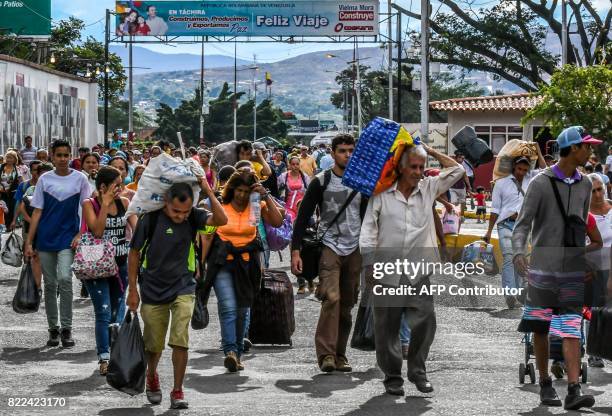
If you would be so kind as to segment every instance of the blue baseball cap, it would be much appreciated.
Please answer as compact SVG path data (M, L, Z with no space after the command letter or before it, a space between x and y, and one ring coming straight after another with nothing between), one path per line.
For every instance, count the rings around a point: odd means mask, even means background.
M559 135L556 140L560 149L563 148L582 143L585 143L594 145L598 145L602 143L602 141L594 138L590 135L586 133L584 127L580 126L572 126L563 130Z

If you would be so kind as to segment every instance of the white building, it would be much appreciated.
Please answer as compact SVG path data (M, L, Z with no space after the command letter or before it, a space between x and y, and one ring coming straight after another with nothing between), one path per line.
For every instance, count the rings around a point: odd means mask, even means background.
M483 139L496 155L508 140L517 139L529 141L536 140L541 146L544 152L547 142L554 139L541 119L532 120L523 126L520 120L525 116L526 112L536 105L538 98L525 93L506 95L459 98L430 102L431 110L448 112L448 150L451 154L455 149L450 140L457 132L467 125L473 126L479 138Z
M24 136L33 136L34 146L45 147L54 139L67 139L72 145L74 150L81 146L91 147L99 141L97 112L98 102L96 81L47 68L27 61L0 54L0 150L2 154L10 147L20 148L23 144Z

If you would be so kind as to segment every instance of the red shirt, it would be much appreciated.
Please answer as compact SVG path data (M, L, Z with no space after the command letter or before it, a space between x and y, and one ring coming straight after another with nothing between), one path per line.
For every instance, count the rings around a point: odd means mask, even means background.
M589 211L587 219L587 231L592 231L597 227L596 220L595 216L591 213Z
M475 194L476 204L477 206L481 207L485 206L485 202L486 196L487 195L478 193L479 194Z
M71 168L76 170L81 171L81 164L80 159L76 158L71 161L70 166Z

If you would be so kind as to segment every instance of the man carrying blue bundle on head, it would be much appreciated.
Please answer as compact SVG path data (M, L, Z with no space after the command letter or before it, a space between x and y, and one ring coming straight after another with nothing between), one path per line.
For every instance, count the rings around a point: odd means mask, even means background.
M391 187L370 198L363 223L359 242L366 272L366 281L372 282L374 262L380 260L378 253L387 250L394 259L405 259L419 263L425 254L434 262L440 260L432 206L439 195L444 193L465 174L464 168L452 158L442 154L424 144L408 145L401 155L397 169L398 179L394 181ZM405 275L389 275L376 283L382 283L382 287L394 289L406 284L413 288L415 294L405 295L398 299L399 304L392 303L389 297L373 296L374 300L374 322L376 354L378 365L385 374L384 384L387 393L394 395L404 395L402 371L402 353L399 334L403 315L412 331L408 354L408 378L421 393L433 392L433 387L427 378L425 363L437 329L432 296L428 294L420 294L421 288L430 286L428 274L421 273L413 279L405 279ZM443 168L438 176L423 177L428 155L436 159ZM372 294L379 295L375 289Z

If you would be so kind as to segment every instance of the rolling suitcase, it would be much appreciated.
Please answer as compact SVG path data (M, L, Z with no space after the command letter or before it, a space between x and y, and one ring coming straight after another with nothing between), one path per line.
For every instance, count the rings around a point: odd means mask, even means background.
M248 337L253 344L285 344L292 345L291 337L295 331L294 302L293 287L286 272L279 270L266 269L263 275L262 288L255 298L251 311L251 317Z
M596 307L592 308L592 313L587 342L587 350L588 354L603 358L608 360L612 360L612 344L610 341L612 338L612 303L609 303L602 307Z

